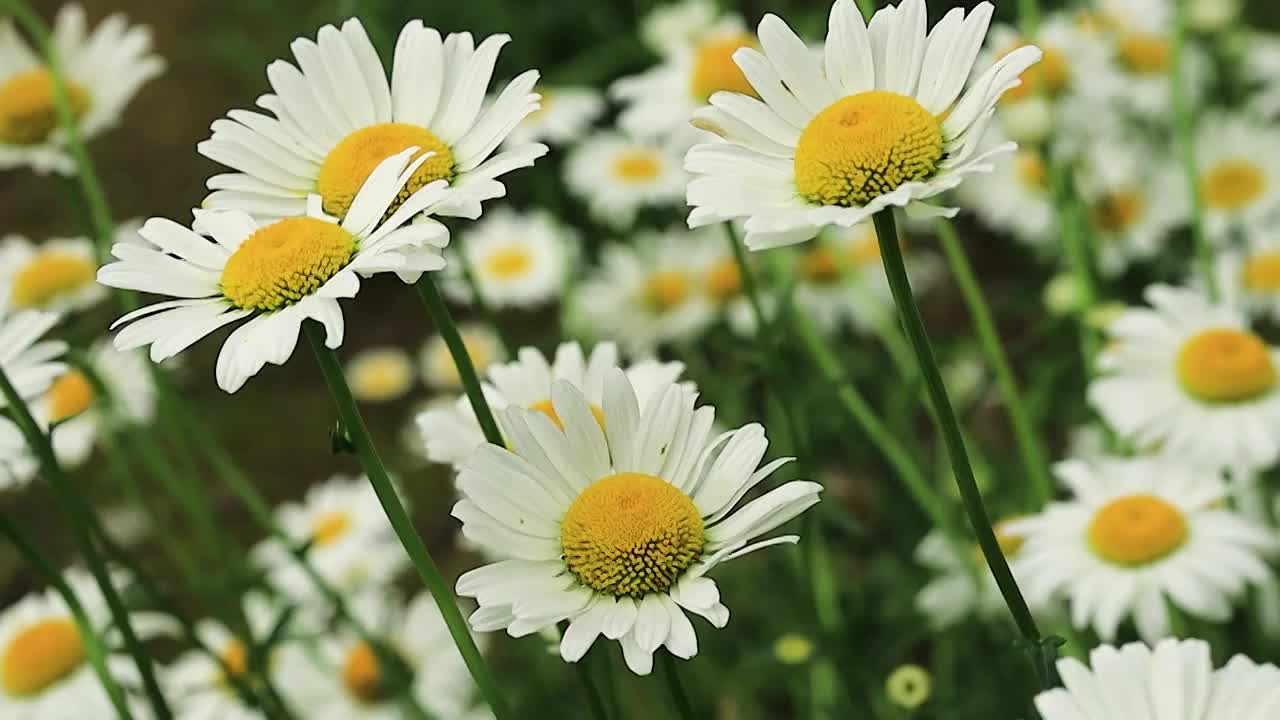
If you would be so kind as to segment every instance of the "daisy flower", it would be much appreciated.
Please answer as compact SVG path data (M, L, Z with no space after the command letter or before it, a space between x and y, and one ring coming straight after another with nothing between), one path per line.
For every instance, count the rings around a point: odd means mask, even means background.
M1280 130L1242 115L1213 114L1203 119L1198 128L1197 160L1199 169L1199 187L1205 211L1205 228L1210 240L1220 245L1229 244L1234 233L1245 227L1265 221L1280 208L1280 160L1264 149L1280 146Z
M351 611L367 627L380 636L389 639L405 669L412 675L410 691L429 716L441 720L491 720L493 716L486 708L477 708L475 686L434 600L424 592L406 607L392 593L361 593L351 600ZM300 668L291 676L289 693L296 698L296 707L309 709L308 718L315 720L401 720L401 700L373 648L347 625L337 631L321 637L316 648L317 661Z
M921 206L921 202L955 188L970 174L988 171L991 156L1013 149L1009 144L978 152L998 98L1021 82L1018 77L1041 57L1039 49L1027 45L1008 53L974 81L963 95L993 12L990 3L981 3L966 17L962 9L951 10L927 36L925 1L911 0L878 11L868 27L853 0L837 0L832 9L823 58L817 58L782 20L771 14L762 19L757 33L763 51L740 47L733 56L759 99L734 92L716 93L695 115L695 125L722 137L726 142L700 144L688 151L685 166L696 177L688 184L689 223L693 227L746 217L746 245L757 250L809 240L825 225L854 226L884 208L904 206L934 214L954 212Z
M257 104L272 115L237 109L213 124L213 137L197 146L200 153L237 171L212 177L204 207L244 210L269 219L304 215L310 194L320 195L325 213L345 218L359 190L381 162L412 147L423 154L405 187L408 194L441 179L449 182L436 213L475 219L482 213L481 202L505 195L505 188L496 178L512 170L530 165L548 150L543 144L526 143L492 154L518 124L538 107L538 96L533 90L539 74L531 69L515 78L489 103L486 94L500 50L511 38L505 34L491 35L477 46L470 33L441 34L416 19L403 27L396 44L390 80L359 19L349 19L339 29L330 25L321 28L315 41L299 37L291 46L298 66L280 59L266 68L273 93L262 96Z
M59 340L41 340L61 320L61 316L53 312L30 310L19 311L6 316L4 304L0 300L0 366L19 396L25 399L32 399L45 391L55 379L66 371L67 365L60 360L68 348L67 342ZM0 409L8 403L0 395Z
M1194 291L1156 284L1145 291L1151 308L1128 308L1106 327L1110 341L1098 360L1099 376L1088 388L1088 399L1106 422L1122 436L1145 448L1160 448L1161 452L1221 467L1266 467L1280 456L1280 393L1276 383L1277 351L1252 332L1241 311L1222 304L1213 304Z
M142 26L130 26L123 16L115 13L89 32L84 11L79 4L67 4L59 10L50 36L63 72L70 108L81 136L87 140L118 124L125 107L143 85L164 71L164 62L152 53L150 30ZM0 169L28 166L39 172L73 173L76 166L66 149L66 137L59 127L52 75L43 58L21 38L9 18L0 19Z
M1027 69L1021 76L1022 84L1007 91L997 103L997 115L1008 135L1016 142L1041 143L1051 135L1055 112L1072 97L1073 93L1089 77L1090 65L1080 61L1093 47L1072 19L1064 14L1056 13L1048 16L1038 27L1035 42L1044 54L1041 61ZM977 66L984 68L993 66L1003 57L1027 44L1025 37L1013 26L998 24L991 27L985 49L978 57Z
M341 222L325 213L314 195L305 215L261 224L241 210L196 210L194 230L166 219L150 219L139 232L152 247L116 243L111 252L118 260L98 270L99 283L178 298L148 306L118 319L112 328L127 325L114 339L121 351L149 345L151 361L162 362L224 325L246 319L225 341L215 369L219 387L233 393L268 363L282 365L293 352L303 322L311 318L325 325L327 346L335 349L342 344L345 325L338 299L356 296L362 277L392 271L410 283L423 273L444 267L441 249L448 243L448 230L436 221L405 224L414 214L435 209L447 192L443 180L420 188L400 202L414 175L431 156L409 157L417 151L412 147L382 162L357 194L350 210Z
M1280 239L1276 238L1269 229L1260 229L1248 232L1245 248L1218 251L1214 257L1214 270L1217 288L1224 302L1250 313L1267 317L1273 321L1280 322Z
M632 139L616 132L606 131L590 136L571 151L565 165L565 181L570 191L585 200L593 218L616 229L627 229L633 224L640 209L647 207L674 207L680 203L687 179L677 152L661 142Z
M76 368L70 368L56 378L45 393L33 403L33 414L42 425L52 428L52 445L59 462L66 467L78 467L87 460L102 433L118 431L126 427L148 424L155 416L156 392L146 354L139 350L118 351L106 342L99 342L88 351L87 361L95 378ZM110 406L109 411L99 402L97 382L101 382L106 389Z
M1071 657L1059 659L1056 667L1065 687L1045 691L1036 697L1035 706L1043 720L1108 720L1119 717L1147 717L1165 720L1266 720L1280 713L1280 668L1270 664L1261 665L1242 655L1236 655L1222 668L1214 670L1210 644L1202 640L1168 638L1150 647L1141 643L1130 643L1118 648L1108 645L1097 647L1090 653L1089 666Z
M507 307L526 308L548 302L560 296L572 264L577 237L573 230L560 224L550 213L543 211L518 212L502 207L467 229L457 246L471 272L485 301L496 308ZM470 302L472 293L464 278L455 276L445 289L457 301ZM451 267L463 267L462 261L449 261Z
M716 3L710 0L684 0L680 2L660 5L647 13L641 23L640 34L642 39L655 53L664 58L695 48L705 39L731 29L741 29L741 20L724 15Z
M609 342L597 344L587 355L578 342L564 342L557 347L554 358L550 360L534 347L521 348L513 362L489 366L481 388L505 435L504 412L508 407L516 406L538 411L559 422L551 398L553 386L557 381L566 381L581 389L595 408L602 407L605 377L613 368L622 367L638 395L641 408L646 407L654 391L678 380L684 369L683 363L646 360L625 366L621 363L617 346ZM467 398L463 395L450 402L427 408L416 420L428 459L434 462L458 465L477 448L485 444L485 438Z
M1262 585L1273 581L1265 557L1280 546L1274 533L1221 506L1228 490L1216 473L1178 459L1143 457L1130 459L1108 458L1092 461L1065 461L1054 466L1055 475L1070 489L1072 498L1050 504L1042 513L1013 523L1012 529L1026 537L1021 553L1020 584L1032 602L1045 603L1058 595L1067 599L1074 627L1092 627L1105 642L1113 640L1123 619L1131 616L1141 637L1151 643L1170 633L1169 603L1196 618L1219 623L1228 621L1247 584Z
M453 508L466 536L498 561L462 575L456 586L459 594L476 598L480 607L469 619L477 632L504 629L517 638L568 621L560 646L562 659L576 663L601 635L620 642L628 668L640 676L651 672L654 652L664 646L675 656L688 659L697 653L697 637L686 611L705 617L716 627L725 627L730 615L708 573L721 563L773 544L798 541L794 535L747 544L755 538L774 530L818 502L819 483L789 481L734 511L743 496L790 459L782 458L756 469L768 446L763 427L754 424L713 437L714 407L695 408L696 392L676 384L654 392L644 411L626 374L615 367L604 377L603 404L596 409L582 390L563 380L552 385L551 399L559 424L540 411L511 406L504 414L512 449L487 444L476 450L461 468L456 484L463 497Z
M1185 179L1180 169L1166 156L1133 138L1112 138L1094 140L1085 152L1076 178L1086 217L1095 239L1094 248L1099 269L1106 276L1117 276L1132 263L1149 260L1161 250L1174 231L1184 224L1189 216Z
M364 402L387 402L396 400L404 396L414 384L416 372L408 353L398 347L386 346L367 349L357 353L347 362L345 371L354 396Z
M5 302L13 309L39 309L63 312L82 310L92 306L104 298L109 290L95 282L95 274L98 268L94 253L94 244L87 238L51 239L39 246L24 237L10 235L0 241L0 294L6 298Z
M591 272L575 291L568 309L570 324L581 327L591 335L616 337L635 355L650 353L661 343L685 340L697 335L716 319L716 305L703 287L709 280L688 263L689 247L695 243L723 242L719 228L690 231L679 227L663 233L646 231L627 244L613 244L603 249L600 267Z
M385 587L407 566L408 560L370 484L366 479L336 476L324 483L311 487L303 501L283 503L275 512L276 521L292 543L309 543L307 557L310 564L327 582L342 592L350 592L367 587ZM253 551L254 558L267 569L271 584L286 596L300 602L315 598L318 591L308 574L301 568L280 539L270 538L259 544Z
M980 549L974 545L966 544L962 547L970 554L965 555L939 530L935 529L925 536L914 552L916 561L935 575L918 593L915 600L915 608L929 620L931 626L937 629L949 628L974 614L985 620L1000 617L1007 611L1000 591L987 567ZM1010 530L1010 522L1002 522L995 525L996 537L1015 574L1019 572L1017 556L1026 538Z
M420 354L420 367L425 384L430 387L443 390L455 390L461 388L461 379L455 362L442 336L433 335L426 341ZM505 353L500 339L496 333L484 324L476 323L464 323L459 326L459 332L468 355L477 373L482 375L488 367L505 359Z
M990 174L977 175L957 189L958 200L966 207L973 210L989 227L1010 233L1014 238L1028 246L1044 252L1056 251L1058 241L1055 210L1051 192L1049 171L1040 151L1035 148L1020 148L1013 153L992 159L993 170Z
M541 97L539 108L525 117L508 135L505 144L512 147L543 141L556 145L567 145L577 141L605 111L605 102L600 92L588 86L549 86L540 84L535 89Z

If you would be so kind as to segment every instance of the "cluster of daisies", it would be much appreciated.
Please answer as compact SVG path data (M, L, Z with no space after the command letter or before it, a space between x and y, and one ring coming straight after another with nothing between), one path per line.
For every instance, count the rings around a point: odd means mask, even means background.
M254 583L225 615L190 623L184 651L159 665L162 689L182 719L273 717L241 685L263 679L282 705L321 719L494 718L452 618L455 602L469 613L467 634L543 635L564 662L580 662L599 641L615 641L630 672L646 676L662 655L693 659L706 626L726 627L732 601L710 575L723 563L801 538L780 529L818 503L824 484L789 478L791 457L772 457L765 427L702 401L693 359L716 373L709 340L764 347L801 317L830 341L891 344L901 331L882 253L907 252L908 295L940 285L941 260L904 239L879 237L872 217L900 212L910 237L969 208L989 228L1029 247L1037 269L1074 273L1046 296L1078 320L1091 420L1054 471L1054 499L1000 519L993 529L1023 596L1044 627L1070 634L1072 654L1056 665L1061 684L1033 701L1044 720L1105 720L1114 716L1261 719L1280 714L1280 669L1239 655L1215 670L1208 642L1174 637L1242 618L1280 635L1278 507L1266 481L1280 459L1280 353L1267 334L1280 319L1279 166L1264 152L1280 139L1280 39L1241 30L1233 2L1201 0L1184 16L1171 0L1102 0L1045 15L1033 34L994 23L991 3L949 11L931 26L925 0L902 0L865 19L854 0L836 0L825 15L825 36L806 39L772 13L755 26L705 0L655 8L638 31L657 62L604 88L544 85L534 69L494 81L506 34L443 33L415 19L381 55L359 19L319 28L265 68L270 91L215 121L197 152L224 167L187 219L154 218L119 229L109 250L88 239L0 239L0 367L65 468L74 468L166 423L169 371L184 351L224 330L213 374L222 391L247 394L264 366L286 364L304 334L320 354L342 348L365 281L441 294L476 319L425 340L415 360L398 344L351 353L342 370L360 403L399 402L420 382L432 391L405 433L421 458L449 473L460 544L475 562L453 585L458 599L402 594L411 559L369 480L337 476L274 510L269 535L245 555ZM78 5L60 11L52 37L63 76L0 19L0 167L76 174L65 112L86 139L116 124L130 98L164 68L144 30L115 15L90 30ZM0 614L0 714L18 719L111 714L81 632L115 633L110 609L81 570L63 574L84 607L87 630L60 592L35 592ZM1008 601L967 539L941 526L912 542L928 579L914 590L916 618L940 635L972 619L1002 618ZM39 474L38 454L8 413L0 414L0 489L24 486ZM542 191L535 210L495 204L527 167L551 161L564 186ZM888 676L890 700L912 710L929 699L929 672L913 663ZM817 651L806 635L780 637L774 653L781 664L808 664ZM512 343L515 323L563 328L541 347ZM1123 300L1124 283L1145 287L1141 305L1099 307L1098 296ZM123 312L105 338L93 315L110 302ZM135 668L114 654L107 668L136 686ZM175 633L161 617L147 631Z

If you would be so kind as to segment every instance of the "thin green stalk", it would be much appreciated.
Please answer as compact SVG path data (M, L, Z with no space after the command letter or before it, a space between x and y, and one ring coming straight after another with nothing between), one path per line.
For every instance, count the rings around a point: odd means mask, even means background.
M747 259L746 252L731 222L724 222L724 227L727 241L730 246L738 268L743 292L747 297L755 319L757 328L766 328L767 320L763 305L758 293L753 272Z
M498 720L504 720L513 717L499 688L473 638L450 589L413 525L401 501L352 395L336 354L326 346L321 325L308 321L303 328L315 354L345 431L349 434L361 463L380 502L419 576L437 604L453 639L473 678Z
M942 247L971 314L977 334L991 364L1011 421L1020 454L1034 493L1033 501L1034 507L1041 507L1052 497L1052 487L1045 452L1039 440L993 320L991 312L954 228L947 219L938 219L936 227Z
M915 354L935 411L935 418L946 445L962 500L979 545L1017 627L1030 647L1035 671L1042 687L1050 687L1052 682L1044 640L1014 578L998 542L974 476L959 424L949 398L908 278L897 234L893 208L876 213L874 220L888 283Z
M430 273L425 273L415 285L418 294L446 345L455 363L462 385L487 441L500 446L504 444L502 435L482 391L480 381L464 342L450 313Z
M1170 85L1175 134L1185 175L1187 192L1190 205L1190 224L1200 278L1211 300L1217 300L1218 291L1213 265L1214 252L1209 244L1204 225L1204 203L1200 185L1200 175L1197 158L1195 125L1196 121L1195 112L1189 103L1185 88L1185 68L1188 0L1174 0L1175 14L1172 47L1172 62L1170 66Z
M132 720L124 692L111 674L106 663L105 645L97 633L78 598L59 572L36 548L21 529L4 514L0 514L0 534L4 535L59 594L63 599L76 624L84 646L86 658L106 691L118 717L127 720Z
M44 477L51 487L63 511L67 513L74 540L97 583L123 637L127 650L137 664L144 688L156 717L160 720L171 720L173 715L164 698L156 678L151 660L142 647L119 595L111 581L105 564L92 539L93 533L102 534L97 520L64 473L55 456L48 436L41 429L32 416L28 407L16 391L4 370L0 367L0 392L6 401L13 420L18 426L31 450L37 457Z
M1092 309L1097 303L1098 294L1089 239L1084 229L1084 221L1080 214L1080 208L1071 191L1069 176L1058 164L1049 162L1051 190L1058 222L1058 230L1067 251L1070 270L1075 281L1077 295L1075 312L1080 338L1083 363L1087 375L1092 375L1093 365L1099 349L1099 340L1095 331L1089 324L1088 320Z
M662 673L676 711L680 720L695 720L696 716L682 682L673 657L670 652L660 648L656 654L657 660L662 667Z
M1019 26L1023 37L1029 42L1034 40L1038 32L1040 20L1040 10L1038 0L1019 0L1018 11Z

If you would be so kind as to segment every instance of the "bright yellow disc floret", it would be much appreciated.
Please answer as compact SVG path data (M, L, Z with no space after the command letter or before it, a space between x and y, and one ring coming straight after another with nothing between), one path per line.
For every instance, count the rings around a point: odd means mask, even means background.
M46 69L40 68L16 74L0 85L0 144L23 145L34 145L46 141L59 123L55 102L54 87L52 77ZM70 108L74 117L79 120L88 111L90 100L88 93L78 84L67 82L66 87Z
M1258 336L1245 331L1229 328L1215 328L1198 333L1183 344L1177 359L1177 376L1183 388L1192 395L1204 401L1214 403L1230 403L1252 400L1271 390L1275 383L1276 373L1269 348Z
M1238 211L1249 206L1261 198L1265 191L1267 182L1266 176L1257 163L1246 160L1230 160L1216 164L1202 174L1201 185L1205 203L1210 208L1229 212Z
M1188 538L1188 526L1184 513L1168 502L1151 494L1136 494L1115 499L1099 509L1092 519L1087 532L1089 544L1095 553L1111 563L1126 566L1141 566L1160 560L1179 548Z
M314 218L300 217L281 220L260 229L242 243L225 265L221 279L223 295L238 308L273 311L295 303L318 289L350 261L356 249L355 238L339 225Z
M70 619L55 618L39 621L18 632L4 649L0 661L0 683L7 694L19 697L37 695L73 673L84 663L86 656L82 639L75 624Z
M733 54L742 47L759 47L755 37L745 33L735 33L711 38L702 44L696 51L690 85L692 94L696 100L704 102L716 92L726 91L755 96L755 92L745 75L733 59Z
M70 370L57 378L52 384L46 394L50 422L60 422L78 415L88 409L94 402L96 395L95 389L89 378L80 370Z
M435 153L421 165L401 191L398 199L387 211L392 212L408 197L429 183L439 179L452 180L454 176L454 158L450 147L429 130L408 123L384 123L363 128L350 134L329 152L320 169L317 181L317 191L321 195L325 212L340 218L345 216L361 187L381 162L411 147L421 148L419 154L430 152Z
M96 267L91 260L73 253L51 250L38 254L15 274L10 294L13 306L17 308L43 308L59 298L94 284Z
M1245 261L1242 273L1245 287L1254 292L1275 292L1280 291L1280 252L1268 252L1252 255Z

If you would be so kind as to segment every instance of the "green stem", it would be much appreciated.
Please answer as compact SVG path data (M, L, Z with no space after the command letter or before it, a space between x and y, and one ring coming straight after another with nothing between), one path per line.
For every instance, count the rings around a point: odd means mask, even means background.
M759 296L754 275L747 259L746 252L731 222L725 222L723 226L725 230L726 238L732 252L739 271L743 292L747 297L755 319L757 328L762 329L768 325L762 302Z
M1187 0L1174 0L1175 14L1170 71L1170 86L1174 120L1174 129L1185 175L1188 198L1190 205L1190 224L1199 272L1209 298L1216 301L1218 292L1213 266L1214 254L1207 237L1204 226L1204 204L1200 184L1200 176L1197 158L1195 130L1196 118L1185 91L1185 48L1187 31Z
M352 395L336 354L325 345L323 332L319 323L307 322L303 327L334 401L341 423L353 442L357 455L388 518L423 583L434 599L455 643L480 691L498 720L504 720L512 716L496 682L478 648L447 584L409 518Z
M984 556L1019 631L1030 646L1037 675L1042 687L1049 687L1052 680L1045 671L1047 664L1044 659L1045 647L1034 619L1011 572L994 532L974 476L959 424L950 401L910 284L897 235L893 208L876 213L874 221L887 278L907 334L913 348L935 412L935 418L947 448L954 474L968 517Z
M418 295L433 321L437 330L446 344L458 371L461 383L486 439L489 443L502 446L505 442L484 396L477 372L451 314L430 274L426 272L415 285Z
M1094 328L1089 325L1089 317L1099 295L1094 275L1093 262L1089 238L1085 230L1084 220L1080 215L1080 207L1071 190L1069 175L1062 167L1046 158L1049 168L1051 188L1061 238L1066 247L1070 269L1075 282L1077 294L1075 312L1080 337L1082 358L1086 375L1091 376L1099 348L1099 341Z
M50 485L59 503L67 514L75 542L98 585L122 635L127 649L138 667L145 691L156 717L162 720L171 720L173 716L161 692L150 658L142 648L122 601L110 579L106 566L93 541L93 534L102 535L97 519L65 475L54 454L50 439L40 428L32 416L28 407L16 391L4 370L0 367L0 392L6 401L13 420L19 427L28 445L39 461L43 476Z
M1019 0L1018 9L1019 26L1023 37L1027 42L1033 41L1038 33L1040 20L1040 10L1038 0Z
M659 649L656 654L659 663L662 667L662 672L678 716L682 720L694 720L696 716L693 711L691 703L680 678L673 656L667 650Z
M1034 507L1042 507L1052 496L1052 487L1045 452L1038 438L1008 358L994 323L991 312L952 224L944 219L939 219L936 226L942 247L971 314L976 331L993 369L1011 421L1022 461L1034 491L1033 502Z
M23 532L5 514L0 514L0 533L10 540L24 557L62 597L79 630L87 659L105 690L119 718L132 720L124 692L109 672L103 643L74 592L63 579L61 574L49 561L45 559Z

